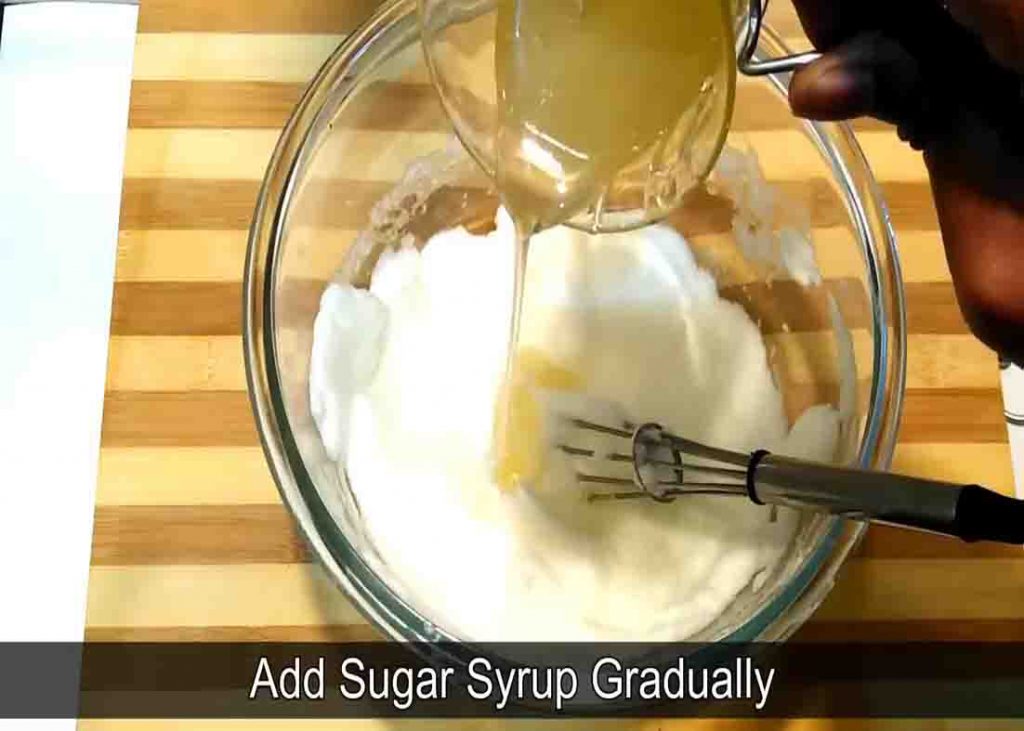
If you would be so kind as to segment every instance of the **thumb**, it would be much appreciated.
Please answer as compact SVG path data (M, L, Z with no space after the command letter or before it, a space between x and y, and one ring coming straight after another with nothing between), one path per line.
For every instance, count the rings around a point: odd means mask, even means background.
M897 125L901 138L921 149L933 131L932 127L945 115L935 114L935 95L930 92L918 60L897 40L877 32L859 34L825 54L822 58L795 73L790 86L789 97L792 110L796 116L818 120L835 120L869 116Z

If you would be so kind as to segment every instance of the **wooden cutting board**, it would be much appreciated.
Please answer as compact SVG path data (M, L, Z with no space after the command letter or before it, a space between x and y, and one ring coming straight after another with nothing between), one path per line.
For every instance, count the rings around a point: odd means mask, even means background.
M86 629L89 640L349 639L377 636L310 561L268 474L250 413L241 354L241 280L247 230L261 177L278 133L308 80L341 38L372 12L376 0L142 0L134 68ZM904 260L910 333L906 408L895 468L906 473L986 484L1009 494L1012 483L996 359L971 337L957 311L922 162L882 124L866 122L855 125L891 208ZM1024 553L1014 548L965 545L925 536L875 528L803 635L834 638L1024 639ZM807 46L790 6L775 7L770 21L796 48ZM866 728L863 722L820 722L812 728ZM140 728L140 724L81 723L83 728ZM361 728L392 724L354 723ZM771 725L806 728L796 722Z

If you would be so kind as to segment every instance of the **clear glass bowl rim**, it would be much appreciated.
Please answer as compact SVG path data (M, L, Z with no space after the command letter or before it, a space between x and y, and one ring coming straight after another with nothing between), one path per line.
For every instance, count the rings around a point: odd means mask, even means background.
M317 561L364 617L394 640L421 642L456 640L414 610L391 589L364 560L337 525L320 498L299 451L282 394L275 339L275 284L285 222L298 171L325 105L336 107L359 87L353 72L376 44L388 48L387 35L416 19L416 0L389 0L334 51L314 77L282 132L261 186L250 230L243 284L243 346L249 395L262 447L279 491ZM862 151L847 124L832 124L830 133L815 125L819 140L832 148L842 146L846 160L829 160L848 198L854 198L856 222L870 239L864 249L873 328L873 374L859 455L860 466L882 470L890 465L902 410L906 363L905 304L896 240L885 204ZM786 587L727 639L731 641L782 641L794 631L826 597L843 562L865 533L867 524L837 520ZM758 57L788 55L790 51L767 25L761 31ZM776 89L785 89L786 80L772 77ZM859 196L854 176L860 179L866 195Z

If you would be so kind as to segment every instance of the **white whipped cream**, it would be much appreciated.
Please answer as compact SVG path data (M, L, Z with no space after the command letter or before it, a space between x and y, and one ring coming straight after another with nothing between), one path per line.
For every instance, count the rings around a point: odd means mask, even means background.
M537 489L501 490L493 481L494 404L504 375L513 278L514 240L510 219L500 210L495 231L479 237L457 228L435 235L421 252L411 248L386 254L375 268L369 293L334 283L324 293L315 328L310 380L312 410L328 453L346 470L369 535L406 600L449 633L472 640L668 640L689 638L717 619L744 588L759 581L784 555L792 539L798 517L782 509L773 523L769 510L738 498L690 497L666 505L647 501L586 503L565 471L552 468ZM685 241L669 227L653 226L640 231L595 237L560 226L532 239L520 343L579 376L588 394L616 404L632 421L656 421L680 435L739 450L766 448L809 459L831 459L836 448L840 417L829 406L812 407L790 431L760 333L741 307L720 298L712 275L698 267Z

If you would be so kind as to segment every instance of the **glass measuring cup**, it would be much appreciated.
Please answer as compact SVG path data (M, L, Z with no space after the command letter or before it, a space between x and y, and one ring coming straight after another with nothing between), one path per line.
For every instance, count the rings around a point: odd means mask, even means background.
M420 31L430 77L461 141L485 171L498 181L504 193L509 169L540 181L556 201L552 223L564 222L591 231L627 230L660 219L680 205L687 193L702 182L715 163L727 134L735 92L735 69L749 76L784 72L817 58L814 53L764 60L753 58L767 0L726 0L722 3L721 60L711 67L695 53L678 57L679 74L671 73L677 57L657 59L657 51L640 60L621 54L609 43L607 60L587 60L600 70L590 81L622 90L623 98L608 106L606 94L593 94L583 82L576 88L565 79L586 81L589 65L582 66L584 73L537 67L578 64L572 47L551 47L571 37L536 27L524 29L526 51L509 62L508 42L499 40L508 30L508 19L502 20L501 13L530 13L529 0L419 0ZM630 157L614 161L599 175L586 166L595 163L563 142L571 136L550 136L530 126L530 119L516 119L532 131L512 148L502 142L508 131L508 110L519 104L541 110L540 116L555 120L554 129L568 117L572 134L595 123L571 119L572 115L607 115L613 105L615 114L628 116L634 110L671 120L650 143L635 146ZM551 98L550 89L529 88L526 99L509 100L508 65L533 66L528 74L560 77L560 98ZM664 88L649 95L653 64L636 74L634 69L622 67L621 60L634 61L641 67L652 58L672 77L692 73L700 91L681 91L677 78L664 81ZM554 28L584 14L587 0L545 0L546 22ZM612 28L608 40L644 43L620 28ZM636 124L619 120L610 124L614 133L636 131ZM572 185L572 181L588 175L602 185ZM700 0L704 12L723 0ZM636 23L638 27L659 22L657 18ZM557 110L545 114L545 103ZM595 31L581 26L580 33ZM568 189L558 175L570 182Z

